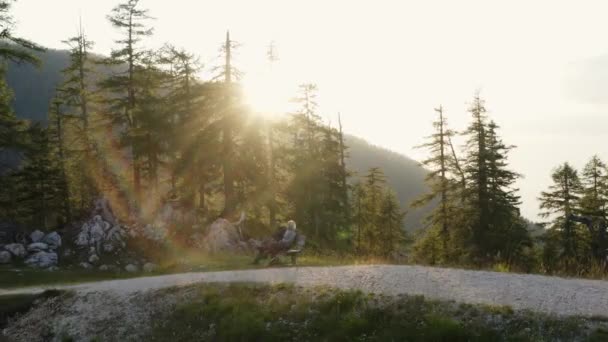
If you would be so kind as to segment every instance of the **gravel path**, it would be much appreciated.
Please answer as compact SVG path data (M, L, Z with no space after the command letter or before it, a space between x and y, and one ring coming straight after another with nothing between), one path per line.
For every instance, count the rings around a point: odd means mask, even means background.
M508 305L515 309L529 309L535 311L561 315L608 316L608 282L595 280L571 279L533 275L514 274L414 266L373 265L368 266L314 267L278 268L255 270L212 272L206 273L188 273L100 282L68 286L46 287L74 290L80 293L99 292L109 291L124 295L151 290L203 282L242 282L291 283L304 286L323 285L345 289L358 289L363 291L393 295L401 294L422 295L428 298L451 300L467 303L481 303L497 305ZM25 288L7 291L0 290L0 295L43 291L44 288Z

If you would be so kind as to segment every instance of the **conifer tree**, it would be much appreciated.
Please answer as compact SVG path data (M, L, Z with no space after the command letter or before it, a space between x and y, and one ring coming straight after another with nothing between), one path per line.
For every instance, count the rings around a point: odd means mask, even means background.
M541 193L540 199L541 216L546 218L551 217L550 230L555 233L550 234L556 238L561 248L561 252L559 256L568 268L572 266L578 256L577 253L577 229L576 224L570 219L570 215L578 213L580 196L582 185L578 175L578 172L567 163L564 164L555 169L552 175L553 184L549 188L549 190Z
M441 248L444 260L448 259L448 245L450 238L450 227L455 223L454 216L453 201L451 194L454 185L450 173L450 167L453 163L449 148L450 143L449 139L455 133L448 128L443 112L441 105L436 111L438 115L438 120L432 123L436 131L429 138L429 142L420 146L428 149L431 156L421 163L430 171L427 175L425 180L430 188L430 192L411 204L415 207L425 206L437 198L439 202L437 206L426 218L427 228L432 236L439 235L441 240Z
M127 0L112 9L111 14L107 17L111 24L125 36L115 42L119 48L112 50L110 58L103 61L104 64L115 66L114 73L100 84L103 89L111 95L105 100L109 105L110 116L114 124L121 125L124 129L124 140L131 151L132 156L133 184L136 199L140 199L141 185L141 167L140 162L141 154L140 147L136 143L141 118L136 115L137 96L139 75L138 65L142 62L145 52L140 46L142 39L152 35L153 30L146 25L146 21L152 18L148 15L148 10L140 9L140 0Z
M15 24L10 11L13 1L11 0L0 0L0 40L10 43L0 45L0 58L6 61L11 61L17 63L25 63L39 65L40 60L32 53L36 51L40 52L45 50L43 47L25 38L15 36L13 33Z
M402 225L405 214L402 210L399 202L394 192L388 189L383 196L380 213L381 231L381 235L383 242L383 250L385 258L390 258L404 241L405 235Z
M474 249L473 254L479 256L486 254L483 250L484 240L490 228L490 213L488 193L488 161L489 153L486 145L487 141L487 116L484 102L477 93L473 102L469 108L472 118L472 122L463 134L467 136L466 155L463 168L467 178L466 191L467 203L469 211L466 215L469 217L472 236L472 246Z
M367 244L366 250L367 254L378 254L380 250L381 232L380 227L382 223L380 220L381 207L383 195L386 188L386 178L383 172L380 168L372 167L364 178L365 195L364 210L366 219L365 220L366 223L363 235Z
M64 121L64 128L60 135L62 141L60 143L64 145L62 155L71 159L68 167L68 161L63 161L64 169L70 168L70 172L66 172L66 179L75 190L70 192L80 201L79 211L86 211L91 204L96 192L94 181L94 171L102 168L99 159L103 157L97 153L97 147L93 138L93 130L91 126L91 103L93 99L92 82L93 74L89 50L93 47L93 42L87 39L82 26L77 35L63 42L69 47L69 65L62 71L64 79L58 90L57 101L61 102L61 106L54 106L55 115L59 115L59 107L64 108L64 112L55 119ZM68 149L63 142L67 135L66 124L70 122L70 135L72 138Z
M608 177L606 165L597 155L591 158L582 171L582 177L581 181L583 186L583 191L581 199L581 214L605 220L607 215L608 195Z

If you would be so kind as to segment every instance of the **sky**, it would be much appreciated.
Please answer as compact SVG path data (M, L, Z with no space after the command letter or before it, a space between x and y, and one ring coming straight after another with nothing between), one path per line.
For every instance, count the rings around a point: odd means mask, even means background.
M319 112L326 121L335 125L340 112L345 130L370 142L420 160L426 156L425 151L416 148L431 131L435 108L442 104L451 127L463 131L471 117L466 110L476 91L480 91L490 115L500 125L504 142L518 146L510 155L511 168L524 176L518 183L523 202L522 214L532 219L538 219L538 195L550 185L552 169L566 161L580 169L594 153L608 161L606 142L608 138L608 22L608 1L513 0L407 1L309 0L305 1L235 0L216 1L200 0L141 0L141 6L149 8L156 34L144 42L147 47L156 48L168 42L197 54L204 65L201 77L208 77L213 67L221 64L218 51L228 29L232 39L240 43L235 64L245 73L242 80L251 104L259 110L278 113L289 108L289 99L295 95L299 83L316 83L319 90ZM51 48L65 48L61 41L76 34L80 19L96 53L108 54L118 36L105 17L119 0L19 0L13 8L18 34ZM275 45L280 60L271 64L265 56L271 41Z

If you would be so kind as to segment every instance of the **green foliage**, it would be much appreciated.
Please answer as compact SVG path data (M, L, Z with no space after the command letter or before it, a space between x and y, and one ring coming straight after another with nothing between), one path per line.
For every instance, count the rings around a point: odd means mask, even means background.
M382 171L378 168L371 168L362 181L353 187L352 215L353 223L353 238L356 250L360 254L381 256L389 258L396 252L401 251L405 238L405 232L401 227L405 215L394 193L386 186L386 179Z
M508 153L514 147L504 144L498 134L498 125L489 119L483 100L477 94L469 109L472 117L471 123L463 134L467 139L464 151L464 158L460 161L450 140L454 132L447 128L442 108L438 109L439 117L433 124L436 130L429 138L429 142L421 146L429 149L430 155L423 163L429 167L431 172L426 179L431 191L412 204L418 206L437 200L437 205L427 218L427 232L420 235L413 248L414 260L434 264L485 264L504 263L512 267L528 269L532 260L530 253L533 243L528 231L528 225L519 214L519 201L514 184L520 175L508 169Z
M343 291L321 288L303 289L286 285L268 286L240 284L199 286L191 290L193 294L188 302L179 304L174 311L156 319L149 337L151 341L173 340L178 341L202 340L229 341L257 340L272 341L298 340L307 341L418 341L422 340L441 341L512 341L565 340L581 337L598 338L604 332L598 329L592 330L587 328L589 322L578 317L564 318L515 311L508 307L461 305L449 302L430 301L418 296L382 297L368 295L355 291Z

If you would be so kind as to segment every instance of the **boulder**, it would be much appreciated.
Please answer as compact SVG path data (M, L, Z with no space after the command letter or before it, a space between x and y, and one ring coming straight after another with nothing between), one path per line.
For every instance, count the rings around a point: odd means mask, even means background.
M146 272L151 272L155 271L158 267L156 264L152 263L145 263L143 267L143 270Z
M89 256L88 261L91 264L95 264L99 262L100 258L95 254L93 254Z
M49 247L49 249L54 250L59 248L62 244L62 240L60 235L56 232L52 232L48 234L42 239L42 242L47 244Z
M46 243L40 242L34 242L36 243L32 243L27 246L27 251L30 252L35 252L46 251L50 248L49 247Z
M14 256L18 258L22 258L26 256L27 253L25 248L23 244L15 243L12 244L4 245L4 249L8 251Z
M119 270L120 269L116 266L114 265L110 265L104 264L98 267L100 268L97 268L101 271L110 271L115 272Z
M242 251L240 235L237 227L226 219L220 218L215 221L209 228L201 241L197 244L207 251L210 252L215 252L224 251L237 252Z
M87 262L82 262L78 265L82 268L85 269L91 269L93 266Z
M42 268L47 268L52 266L56 266L58 262L58 258L57 253L51 252L40 251L30 255L24 262L31 267Z
M111 209L110 204L107 198L102 197L95 200L94 205L94 212L93 210L94 215L99 215L104 221L109 222L112 226L117 225L117 221Z
M129 264L125 266L125 271L132 273L140 271L139 270L139 269L136 265L132 264Z
M11 263L12 259L12 256L10 252L6 251L0 251L0 264L6 264Z
M38 230L36 230L30 234L30 239L32 243L42 242L42 238L43 239L45 235L42 231Z

